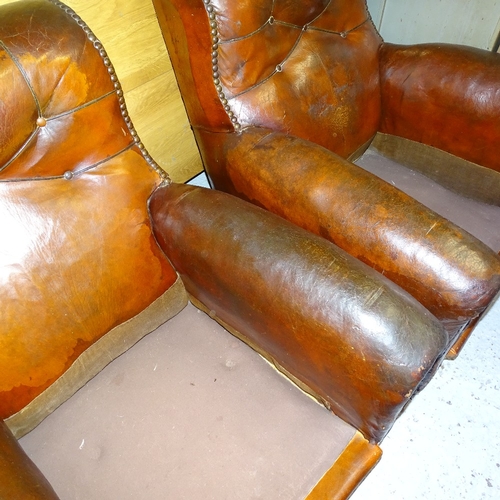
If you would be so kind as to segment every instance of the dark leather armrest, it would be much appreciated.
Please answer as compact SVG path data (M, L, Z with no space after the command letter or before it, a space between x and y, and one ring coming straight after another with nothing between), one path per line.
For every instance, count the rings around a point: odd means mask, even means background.
M500 156L498 152L500 141L500 55L469 47L445 44L427 44L408 46L386 44L382 45L380 52L380 65L382 100L382 114L381 131L433 146L480 165L500 171Z
M25 453L4 422L0 420L0 500L58 500L58 497L46 479L35 465Z
M321 400L338 415L359 429L373 441L380 441L410 398L432 373L445 351L448 339L439 322L414 299L381 275L324 239L311 234L277 216L225 193L176 184L156 190L149 203L155 233L160 245L180 274L188 291L215 318L271 360L282 370Z
M210 175L216 187L259 205L312 232L328 239L355 257L381 272L411 294L443 322L453 341L471 321L480 316L500 289L500 258L483 243L388 183L329 151L309 141L259 128L249 128L241 133L219 139L223 134L205 134L201 143L213 145L202 152L211 168ZM221 175L214 169L215 165L221 165ZM219 156L207 158L216 151Z

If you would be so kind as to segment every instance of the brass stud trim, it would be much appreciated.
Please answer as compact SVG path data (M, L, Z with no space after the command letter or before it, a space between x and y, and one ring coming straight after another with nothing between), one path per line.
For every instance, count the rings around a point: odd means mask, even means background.
M159 166L149 154L139 139L137 132L129 116L123 96L123 90L111 61L108 56L102 44L92 31L90 27L78 16L75 11L63 3L57 0L49 0L51 3L60 8L76 22L82 29L93 46L98 52L103 61L103 63L106 67L118 98L119 103L122 116L136 145L140 144L139 150L146 161L155 171L161 179L163 184L169 184L172 182L168 173ZM69 172L65 172L64 178L68 180L73 177L66 177Z
M219 52L220 40L216 13L214 7L211 3L211 0L203 0L209 19L210 32L212 45L211 59L212 69L212 80L220 101L232 124L235 130L239 132L242 128L235 113L231 110L220 79L219 62Z

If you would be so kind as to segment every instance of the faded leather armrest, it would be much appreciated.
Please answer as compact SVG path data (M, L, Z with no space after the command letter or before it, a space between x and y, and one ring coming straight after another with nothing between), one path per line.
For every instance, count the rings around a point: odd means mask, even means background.
M416 298L440 320L448 331L451 344L469 323L480 316L500 290L500 257L480 241L385 181L331 152L309 141L259 128L249 128L229 139L205 132L202 143L215 146L203 151L207 165L211 165L210 175L216 187L256 204L306 229L331 241L355 257L381 272ZM222 175L213 168L220 164ZM207 158L217 150L220 156Z
M500 136L500 54L470 47L447 44L427 44L406 46L384 43L380 50L380 69L382 100L382 112L381 131L433 146L480 165L500 171L500 156L499 152Z
M251 345L343 419L360 430L372 441L379 442L412 396L429 378L445 353L448 337L439 322L414 299L381 275L324 239L311 234L275 215L225 193L191 186L173 184L156 190L150 201L150 211L157 240L181 276L188 291L212 316Z
M58 497L48 482L39 470L23 450L4 422L0 420L0 500L58 500Z

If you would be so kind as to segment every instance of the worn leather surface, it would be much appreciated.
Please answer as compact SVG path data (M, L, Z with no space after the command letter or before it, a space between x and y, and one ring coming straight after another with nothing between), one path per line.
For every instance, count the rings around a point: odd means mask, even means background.
M126 117L120 88L103 48L62 8L47 0L19 2L2 7L0 29L0 221L0 293L3 302L0 311L0 418L6 418L19 411L66 371L79 355L111 329L135 316L175 283L177 275L156 244L151 231L146 203L151 191L163 181L158 172L146 160Z
M381 47L380 62L382 109L381 131L417 141L443 150L465 159L500 172L500 156L498 152L500 141L500 54L470 47L441 44L426 44L411 46L386 44Z
M364 1L289 0L285 1L155 0L155 6L187 109L212 185L274 212L315 233L325 237L405 288L441 320L454 340L485 309L500 289L500 258L479 241L389 184L342 160L364 145L381 126L386 132L411 135L414 140L427 142L460 154L460 150L480 151L484 158L471 153L476 160L498 155L498 96L495 90L500 82L498 58L470 49L403 48L382 44L370 20ZM463 93L465 101L463 116L457 115Z
M2 420L0 418L0 500L57 500L59 498L47 480L23 450Z
M387 141L390 147L386 147L383 142L377 140L355 163L388 182L394 182L403 191L447 219L464 229L487 245L496 253L500 252L500 206L470 197L466 197L454 191L445 188L440 184L414 169L406 166L397 161L386 156L386 152L394 143ZM394 150L417 149L414 157L424 165L434 165L430 162L424 163L430 156L426 154L426 148L432 149L430 153L434 159L436 149L403 139L401 147L396 143ZM497 175L499 183L497 187L492 181L487 192L498 196L498 201L500 205L500 175L484 167L482 173L488 172ZM487 190L477 190L474 194L482 195ZM452 156L439 150L446 159ZM396 136L384 136L384 138L397 139ZM466 161L460 159L461 167ZM478 187L487 187L484 183Z
M269 212L217 191L174 184L154 192L150 205L154 231L161 246L182 277L187 290L211 311L211 316L227 324L278 362L281 367L317 394L335 413L360 430L371 440L380 441L411 397L432 373L448 346L448 337L441 325L423 306L393 283L324 239L314 235Z
M380 118L380 99L378 65L378 50L381 40L369 18L364 0L313 0L303 1L277 0L240 1L216 0L208 2L201 0L153 0L192 125L218 132L230 132L249 125L261 126L311 140L347 157L376 133ZM311 93L311 80L316 91Z
M206 143L211 145L205 151L212 165L216 165L214 178L224 190L257 204L307 229L332 241L355 257L368 264L408 291L442 321L453 340L471 320L481 314L500 289L500 257L482 242L388 183L317 145L292 136L270 132L266 129L249 128L227 140L219 134L204 133Z

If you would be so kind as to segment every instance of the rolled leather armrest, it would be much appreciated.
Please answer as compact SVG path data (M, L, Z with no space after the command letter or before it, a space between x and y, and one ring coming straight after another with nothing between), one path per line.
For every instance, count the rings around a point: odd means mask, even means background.
M335 154L309 141L261 128L249 128L229 138L219 139L222 134L211 134L206 131L202 143L214 145L203 152L211 169L209 173L216 187L256 204L318 235L322 236L380 272L410 293L439 319L448 331L451 344L468 325L482 314L500 290L500 258L485 244L390 184ZM220 156L207 158L216 150ZM220 173L214 169L214 165L220 165Z
M58 497L44 476L23 450L4 422L0 419L0 500L58 500Z
M447 44L427 44L406 46L384 43L380 50L380 69L382 100L382 112L381 131L433 146L483 166L500 171L500 156L497 151L500 140L499 118L500 114L500 55L476 48Z
M392 282L332 244L268 212L227 194L197 187L174 184L157 190L150 199L150 211L157 240L181 276L189 293L215 318L273 362L301 386L313 394L342 418L359 429L372 441L379 442L412 396L429 378L445 353L448 337L439 322L421 305Z

